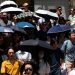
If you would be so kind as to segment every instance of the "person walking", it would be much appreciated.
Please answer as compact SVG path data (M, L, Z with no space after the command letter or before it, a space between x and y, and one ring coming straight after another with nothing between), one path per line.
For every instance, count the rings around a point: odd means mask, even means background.
M67 71L69 73L69 71L71 71L72 70L72 66L75 60L75 30L74 29L71 29L71 31L69 32L69 38L67 40L65 40L62 46L61 49L63 52L64 54L65 65L66 65ZM73 66L74 69L74 66ZM68 75L69 75L69 74Z

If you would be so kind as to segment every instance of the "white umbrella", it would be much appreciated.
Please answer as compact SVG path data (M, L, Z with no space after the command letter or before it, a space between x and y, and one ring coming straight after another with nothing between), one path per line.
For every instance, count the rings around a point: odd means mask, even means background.
M42 17L47 18L48 17L54 19L58 19L58 15L56 13L48 11L49 10L44 10L38 9L40 10L35 11L35 13Z
M38 19L43 18L37 15L37 14L33 12L33 17L40 18Z
M18 5L13 1L5 1L0 4L0 8L3 8L1 7L12 5L18 7Z
M15 7L7 7L9 8L2 9L1 12L4 13L2 12L12 13L16 13L14 14L18 13L22 13L24 11L22 9Z

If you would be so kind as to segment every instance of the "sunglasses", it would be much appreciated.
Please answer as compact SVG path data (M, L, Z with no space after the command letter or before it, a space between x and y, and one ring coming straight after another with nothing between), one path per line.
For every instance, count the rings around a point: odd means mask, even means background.
M28 68L24 70L27 71L29 71L27 70L32 71L32 68Z

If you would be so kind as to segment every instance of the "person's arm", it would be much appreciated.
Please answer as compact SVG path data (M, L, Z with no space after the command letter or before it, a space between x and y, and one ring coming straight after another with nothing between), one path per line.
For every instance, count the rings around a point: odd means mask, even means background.
M45 75L50 75L50 64L49 66L48 62L46 62L46 70L44 71L46 71Z
M6 73L6 62L4 62L6 61L2 62L1 69L1 73Z

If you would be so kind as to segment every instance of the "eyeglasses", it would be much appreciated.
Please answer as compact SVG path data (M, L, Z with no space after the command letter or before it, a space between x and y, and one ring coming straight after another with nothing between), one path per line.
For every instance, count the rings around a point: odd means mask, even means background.
M29 70L32 71L32 68L28 68L24 70L27 71Z

